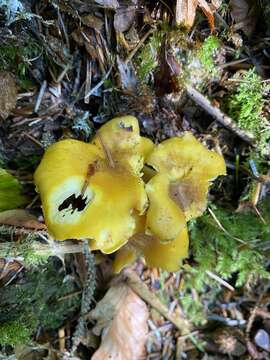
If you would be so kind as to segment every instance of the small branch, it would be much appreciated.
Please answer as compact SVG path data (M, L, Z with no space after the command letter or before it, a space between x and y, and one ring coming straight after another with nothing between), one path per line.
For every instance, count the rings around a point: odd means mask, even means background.
M34 109L34 113L38 113L39 107L40 109L41 102L45 92L47 86L47 82L45 79L42 84L38 95L37 98Z
M233 132L245 141L254 146L256 141L254 136L250 133L239 128L231 118L223 113L220 109L211 104L211 102L207 98L194 88L188 85L187 84L186 88L188 96L198 105L202 108L214 118L221 124Z
M209 277L218 282L223 286L230 290L231 291L235 291L235 289L227 282L221 278L217 275L213 273L210 271L206 270L206 273Z
M111 168L115 168L115 165L112 155L110 151L103 140L101 135L99 131L98 132L97 130L96 135L98 138L104 151L106 157L109 165Z
M175 314L171 314L167 307L155 296L141 280L135 273L128 269L123 272L126 281L130 288L145 301L154 308L162 315L178 328L182 334L188 334L190 330L190 326L189 322L185 319Z
M136 46L129 54L125 61L125 64L128 64L129 60L130 62L134 56L139 49L144 43L149 36L153 33L155 29L151 28L140 40Z
M71 254L78 253L82 252L83 248L82 243L77 243L77 244L65 242L55 242L51 241L45 244L38 241L34 241L27 245L31 251L38 255L42 256L43 255L54 256L66 254ZM13 242L0 242L0 257L5 257L7 256L16 258L22 256L21 250L25 245L23 241L21 243Z
M96 288L96 279L95 264L94 255L90 252L89 247L88 241L84 239L83 244L83 252L87 268L86 279L85 281L82 295L81 310L80 316L72 340L72 354L74 354L78 347L81 341L85 336L87 331L85 316L89 312L94 296L94 292Z
M214 220L218 226L226 235L235 240L241 243L241 244L248 245L247 242L239 238L234 236L227 231L223 226L214 213L211 209L211 208L207 207L209 208L207 209Z

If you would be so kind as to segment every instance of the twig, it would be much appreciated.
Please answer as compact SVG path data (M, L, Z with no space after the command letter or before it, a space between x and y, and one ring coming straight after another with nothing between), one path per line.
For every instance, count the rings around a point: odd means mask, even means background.
M186 319L182 318L175 314L170 314L169 310L147 287L141 280L133 271L126 269L123 273L127 283L133 291L154 308L162 315L173 324L180 330L182 334L188 334L190 330L190 324Z
M215 280L225 287L231 291L235 291L235 289L228 283L217 275L213 273L210 271L206 270L206 274L211 278L214 280Z
M43 149L44 149L44 147L41 142L40 142L31 135L27 133L23 132L22 135L28 138L37 145Z
M228 236L233 239L241 243L242 244L248 245L246 244L248 243L243 240L230 234L223 226L218 219L214 213L209 207L208 210L210 214L213 218L222 231Z
M112 64L107 72L97 84L88 92L84 95L84 98L90 97L93 94L102 86L104 82L109 76L112 70L112 66L113 68ZM82 99L81 97L80 100Z
M36 254L41 256L43 255L47 255L51 256L56 255L71 254L83 252L82 251L83 248L81 243L76 244L72 243L64 242L57 242L51 241L45 244L38 241L34 241L28 245L30 250ZM9 242L0 242L0 257L4 257L8 255L9 256L14 258L21 256L20 248L24 247L24 242L19 243L15 242ZM33 235L41 235L34 231ZM28 234L30 233L25 233Z
M94 255L90 252L89 247L88 241L84 239L83 244L83 251L87 267L87 274L86 279L83 290L81 306L81 311L77 326L72 339L72 354L74 354L83 337L85 336L86 332L86 323L85 316L89 311L93 298L94 293L96 286L96 279L95 266Z
M113 168L115 168L115 164L112 156L110 151L107 147L102 138L102 137L98 130L96 133L96 135L98 138L104 151L106 157L108 161L109 166Z
M91 88L92 76L92 61L88 59L86 63L86 74L85 89L85 93L88 94ZM89 95L87 96L85 96L84 99L85 104L89 104Z
M203 95L201 93L191 86L187 85L186 87L187 93L193 101L207 112L221 124L233 132L245 141L252 145L255 145L255 137L250 133L239 128L231 118L223 113L220 109L211 104L211 102Z
M47 85L47 81L45 80L44 80L40 88L40 90L35 104L34 111L36 113L38 112L40 105L46 89Z
M155 29L151 28L140 40L136 46L129 54L125 61L125 64L128 64L129 60L130 62L131 60L139 49L143 44L148 37L153 33Z

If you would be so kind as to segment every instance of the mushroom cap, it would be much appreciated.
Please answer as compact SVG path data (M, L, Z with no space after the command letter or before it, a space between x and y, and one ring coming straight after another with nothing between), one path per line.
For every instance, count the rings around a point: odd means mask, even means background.
M99 249L105 253L113 252L127 242L134 232L136 222L132 213L135 208L141 214L147 205L147 198L142 180L130 173L108 167L104 158L104 153L94 145L75 140L62 140L49 147L35 173L34 179L41 197L45 221L51 235L58 240L90 238L90 246L94 249ZM91 174L88 170L92 168Z
M188 236L187 228L184 228L176 238L172 241L168 243L164 244L158 239L154 237L150 241L146 242L146 245L144 249L144 255L147 265L153 267L159 267L167 271L173 272L179 270L182 264L182 260L188 256L189 239Z
M209 182L196 176L188 176L183 179L171 182L169 188L170 196L182 210L185 215L186 221L196 218L202 215L205 210L207 206L207 197L209 185Z
M141 137L140 140L140 152L144 159L146 159L154 149L155 148L155 144L153 143L151 139L145 137Z
M176 137L163 141L161 144L157 145L147 158L146 163L152 166L159 172L168 174L172 180L177 180L192 173L193 175L204 179L210 181L220 175L226 175L226 168L224 158L216 152L209 150L194 137L190 132L186 132L182 137Z
M170 196L169 192L170 178L165 174L157 174L146 184L146 191L149 198L149 207L146 216L146 221L147 235L149 233L164 242L171 241L177 237L186 226L186 219L182 210Z
M92 142L94 144L101 150L107 150L113 161L113 166L120 168L123 168L136 175L139 176L143 167L143 152L147 152L150 146L149 142L145 140L141 141L140 131L138 121L134 116L124 116L122 117L118 117L111 120L104 124L98 131Z
M113 262L113 272L116 273L120 273L121 270L127 266L128 266L135 262L138 256L136 249L128 244L127 244L117 251L116 256Z
M178 271L182 264L182 260L188 256L188 251L189 241L187 229L185 227L176 238L170 242L164 244L157 237L145 235L141 232L135 233L126 245L117 251L113 264L113 268L114 272L118 273L125 267L132 264L138 256L144 256L147 265L153 267L158 267L168 271ZM141 218L141 223L145 222L147 216L143 215Z

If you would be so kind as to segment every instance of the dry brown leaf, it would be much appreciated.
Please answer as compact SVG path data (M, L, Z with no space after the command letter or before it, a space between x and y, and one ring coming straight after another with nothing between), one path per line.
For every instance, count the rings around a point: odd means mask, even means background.
M17 92L16 83L12 75L8 72L0 72L0 118L6 119L9 115L11 111L15 108L16 104L17 96Z
M177 0L176 7L176 24L179 25L183 25L189 28L193 25L195 18L196 13L196 9L198 5L198 0Z
M146 305L139 296L134 293L126 284L122 283L110 288L103 299L99 302L94 310L90 314L91 319L98 320L94 330L97 335L102 334L102 339L100 347L91 358L93 360L103 360L107 359L118 360L138 360L144 358L145 348L145 343L148 330L147 320L149 316L148 310Z
M23 268L23 266L19 261L14 259L10 259L0 258L0 288L6 285L14 279L17 275Z
M211 31L211 33L214 29L214 19L213 12L210 7L206 0L177 0L176 9L176 24L179 25L183 25L187 27L187 28L191 28L193 26L196 14L196 10L198 6L199 6L207 17Z
M116 10L114 17L114 29L120 32L124 32L130 29L135 20L136 12L135 7L131 7L127 9L125 8L120 8Z
M215 31L214 30L214 17L213 12L210 7L206 0L198 0L198 5L202 10L203 12L206 16L207 17L211 32Z
M107 9L111 9L115 10L115 9L119 8L119 4L117 0L95 0L96 3L100 5L104 8Z
M11 225L19 227L22 227L30 229L39 230L45 230L46 228L45 224L41 223L37 220L35 216L32 215L27 211L23 209L16 209L14 210L10 210L4 211L0 213L0 224Z
M244 32L246 36L251 36L255 30L256 26L259 16L259 8L260 10L259 4L257 0L230 0L231 17L235 22L235 29L240 31L240 29Z

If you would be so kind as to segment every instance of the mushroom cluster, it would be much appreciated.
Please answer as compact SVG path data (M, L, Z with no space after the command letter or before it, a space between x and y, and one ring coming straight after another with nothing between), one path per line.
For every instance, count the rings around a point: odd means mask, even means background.
M169 139L156 146L151 140L141 136L137 119L131 116L117 117L108 122L99 129L91 143L71 139L58 141L47 149L34 175L34 180L41 199L45 221L49 232L56 240L77 239L89 239L90 250L99 250L107 254L117 251L114 263L114 270L118 272L133 261L139 256L143 255L148 265L162 268L168 271L177 271L181 265L181 261L188 255L188 242L187 221L201 215L206 208L208 188L214 178L226 173L225 163L222 156L206 148L188 131L183 136Z

